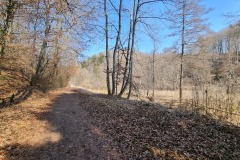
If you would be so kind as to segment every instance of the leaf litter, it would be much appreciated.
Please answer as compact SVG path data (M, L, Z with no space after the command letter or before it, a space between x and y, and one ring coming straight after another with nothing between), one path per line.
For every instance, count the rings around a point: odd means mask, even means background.
M104 95L85 95L86 103L82 105L95 120L98 125L109 135L113 137L115 146L121 154L121 159L174 159L178 160L185 159L240 159L240 128L222 123L203 115L197 114L181 109L172 109L156 104L143 101L132 101L121 98L111 97Z

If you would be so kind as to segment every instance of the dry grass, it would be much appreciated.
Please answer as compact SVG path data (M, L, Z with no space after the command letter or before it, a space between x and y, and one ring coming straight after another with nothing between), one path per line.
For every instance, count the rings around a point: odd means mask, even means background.
M194 95L198 94L200 96L196 97L196 96L192 98L192 104L193 108L197 109L201 112L205 114L209 114L213 117L224 121L238 125L240 125L240 93L237 91L233 91L227 92L225 88L221 87L213 87L213 86L203 90L195 91Z
M93 89L92 89L85 87L82 86L78 86L73 88L78 88L92 92L98 94L107 94L107 90Z
M163 105L165 105L171 107L178 106L179 104L179 91L177 90L155 90L155 94L154 101ZM183 90L183 102L187 102L192 99L192 94L191 90ZM141 99L148 100L147 95L147 91L145 90L141 90Z
M177 90L155 90L155 96L154 101L157 103L171 107L178 106L179 104L179 91ZM134 95L130 98L133 100L144 100L148 101L147 94L147 90L141 90L139 95L135 93L132 94ZM99 89L95 89L83 86L77 86L77 88L79 88L90 91L91 92L98 94L107 94L107 90ZM190 90L183 90L183 102L189 102L192 98L192 91ZM127 94L124 94L123 97L127 98Z
M224 88L213 86L206 89L208 90L207 95L207 99L205 90L195 90L190 88L183 90L183 106L193 111L201 112L202 114L206 114L210 115L216 119L219 119L226 122L232 123L236 125L240 125L240 95L238 92L234 94L227 94ZM154 102L158 103L165 106L172 107L177 107L180 105L179 100L179 90L155 90ZM135 94L130 98L133 100L141 100L150 101L147 97L147 90L141 90L140 94ZM83 87L78 87L98 94L106 94L107 92L106 90L90 89ZM148 95L151 96L151 90ZM126 95L122 96L126 98Z

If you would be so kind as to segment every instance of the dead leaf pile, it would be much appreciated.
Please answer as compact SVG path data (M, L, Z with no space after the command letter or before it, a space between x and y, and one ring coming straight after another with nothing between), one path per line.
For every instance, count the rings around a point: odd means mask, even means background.
M80 105L95 119L96 123L110 137L114 139L114 147L116 147L121 155L122 159L186 159L240 159L240 128L236 126L229 126L216 121L206 116L196 114L178 109L171 109L155 104L149 103L142 101L132 101L103 95L83 94L78 97L85 100Z

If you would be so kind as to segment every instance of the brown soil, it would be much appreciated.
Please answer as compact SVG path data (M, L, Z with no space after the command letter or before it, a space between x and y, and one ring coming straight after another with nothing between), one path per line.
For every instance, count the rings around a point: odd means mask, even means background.
M82 103L85 99L84 93L78 90L68 89L62 89L50 93L46 96L39 97L39 93L35 98L28 100L20 105L9 108L5 108L0 111L0 160L9 160L13 159L20 160L66 160L109 159L118 159L118 154L116 150L114 150L110 143L111 139L96 126L90 115L81 107Z
M19 105L0 110L0 160L34 160L38 159L45 160L56 160L119 159L174 159L178 160L185 159L240 159L240 128L236 126L223 124L208 117L177 109L171 109L155 104L142 101L130 101L125 99L90 93L81 89L62 89L51 92L47 95L35 94L29 99Z

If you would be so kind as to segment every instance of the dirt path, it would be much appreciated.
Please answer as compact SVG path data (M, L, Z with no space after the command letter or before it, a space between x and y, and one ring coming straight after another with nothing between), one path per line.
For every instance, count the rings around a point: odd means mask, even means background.
M133 159L170 159L177 160L224 159L240 160L240 127L231 125L224 124L207 116L201 115L184 110L164 107L158 104L150 103L143 101L133 101L99 94L95 94L79 89L62 89L51 92L45 97L38 94L20 105L0 110L0 160L82 160Z
M77 89L63 89L65 90L60 90L50 93L48 97L44 97L28 101L20 106L16 107L3 109L0 114L1 123L0 124L0 159L34 160L38 159L45 160L71 160L104 159L118 159L118 154L112 147L110 143L111 139L104 134L94 123L92 117L87 114L80 105L85 103L85 94L81 91Z

